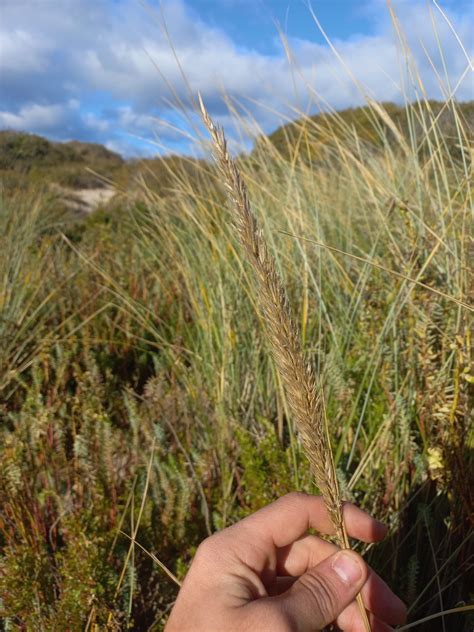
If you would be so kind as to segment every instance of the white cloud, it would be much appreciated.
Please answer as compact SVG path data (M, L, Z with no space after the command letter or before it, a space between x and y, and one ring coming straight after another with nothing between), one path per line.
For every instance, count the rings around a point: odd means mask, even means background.
M290 70L283 49L271 55L241 48L225 33L203 22L192 8L181 0L164 1L164 14L174 51L160 28L160 17L155 5L147 9L132 0L114 3L109 0L65 0L50 2L3 0L0 28L0 72L3 100L0 125L54 134L61 139L76 131L76 135L126 147L126 133L151 136L158 116L177 119L170 111L169 101L178 99L184 106L184 119L189 115L190 97L200 91L213 115L223 117L226 113L221 94L241 100L248 109L247 123L253 115L265 131L278 124L278 117L269 113L272 108L288 115L295 107L306 108L308 97L337 108L361 104L366 93L377 99L399 101L413 92L410 76L401 72L401 48L383 0L371 0L365 3L365 10L373 24L372 34L333 42L344 63L340 62L328 46L305 40L289 39L296 65ZM424 1L397 0L393 3L427 93L431 97L440 98L448 88L443 73L443 66L431 18ZM466 58L445 19L433 8L433 14L452 88L466 68ZM445 10L459 35L473 53L469 15ZM472 83L467 77L456 95L465 100L473 97ZM162 139L176 142L176 132L162 126L157 132ZM445 85L441 88L423 46L439 71ZM72 99L80 99L84 109L74 107ZM357 78L358 85L351 80L350 73ZM192 129L193 119L184 128ZM176 64L175 52L182 66Z
M90 112L83 115L83 120L86 127L92 130L99 132L106 132L110 129L110 124L108 120L105 120Z
M2 72L39 72L45 69L47 62L47 56L52 47L42 38L37 37L30 31L19 28L14 30L8 31L2 29L2 36L0 39L0 68Z
M71 100L66 104L58 104L44 105L36 104L26 105L20 108L18 113L13 113L4 111L0 111L0 126L5 128L19 130L38 130L45 132L56 129L60 125L65 125L77 111L79 107L79 103L75 100Z
M138 146L130 144L130 139L125 136L121 138L103 141L104 146L111 151L132 158L151 157L156 156L159 152L157 147L152 142L144 143Z

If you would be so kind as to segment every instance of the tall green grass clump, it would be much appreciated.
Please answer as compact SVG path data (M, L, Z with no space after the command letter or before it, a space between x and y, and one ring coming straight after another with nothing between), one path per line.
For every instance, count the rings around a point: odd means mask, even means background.
M392 524L392 535L385 545L367 555L412 606L412 618L459 606L468 599L466 577L472 560L469 536L472 458L472 371L470 361L470 274L468 250L470 213L472 208L469 148L473 132L454 100L443 106L460 131L455 153L444 141L429 102L407 104L404 114L413 135L403 135L382 104L371 103L364 113L374 135L390 128L390 140L382 136L378 148L361 140L348 129L342 143L343 115L334 115L334 131L322 150L316 119L300 121L300 143L289 144L284 155L269 142L261 141L252 155L238 160L258 221L262 225L279 273L285 281L294 319L299 323L304 350L314 367L327 373L327 408L341 493ZM196 182L177 172L175 205L169 205L159 193L143 188L143 209L135 216L144 251L150 259L150 272L176 311L177 339L173 346L162 345L162 356L168 355L175 381L191 398L187 404L193 420L180 437L191 473L198 476L202 449L215 451L215 499L206 501L203 515L213 518L211 528L221 528L240 515L246 499L252 511L289 488L313 490L279 377L268 357L250 271L230 229L219 175L205 166ZM310 147L317 144L317 162L300 155L299 145ZM214 413L211 423L202 422L201 403L204 399ZM164 327L148 327L150 337L160 340ZM267 471L263 475L249 464L254 460ZM428 630L445 621L427 622Z

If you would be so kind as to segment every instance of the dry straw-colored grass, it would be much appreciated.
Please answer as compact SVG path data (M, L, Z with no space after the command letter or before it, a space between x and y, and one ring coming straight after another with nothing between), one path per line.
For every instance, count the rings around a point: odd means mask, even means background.
M308 458L315 481L322 495L334 528L336 542L342 548L350 548L342 514L342 503L329 436L324 401L324 385L320 376L316 376L310 363L305 362L299 329L292 318L288 299L281 279L277 271L274 258L269 251L263 234L251 209L246 185L235 162L229 154L224 130L214 124L200 97L202 118L212 138L214 150L214 157L223 179L233 212L232 219L242 245L255 274L258 292L259 308L265 324L265 329L277 368L286 392L288 403L301 436L305 452ZM366 629L371 630L362 599L360 594L357 600Z

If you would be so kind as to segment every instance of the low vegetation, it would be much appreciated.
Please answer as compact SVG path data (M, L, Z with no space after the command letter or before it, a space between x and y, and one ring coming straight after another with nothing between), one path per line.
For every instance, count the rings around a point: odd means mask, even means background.
M292 489L316 491L258 315L252 274L229 223L222 183L211 162L169 158L132 166L116 163L119 193L112 210L102 209L78 221L60 213L49 192L33 185L11 187L0 199L0 587L0 613L4 630L162 630L178 589L162 565L181 580L200 540ZM329 428L341 494L391 525L386 542L360 551L408 604L410 622L455 608L459 611L420 623L418 630L468 630L473 624L464 608L472 599L473 431L472 307L469 229L472 209L472 136L468 114L473 104L446 104L418 103L397 110L374 102L356 113L365 121L362 129L352 119L354 112L305 120L268 138L261 137L252 153L237 160L256 214L287 290L293 317L301 332L301 345L316 371L326 370ZM80 163L100 172L93 156ZM2 165L3 174L18 171L16 164ZM27 179L38 162L28 158ZM134 169L133 178L120 179L127 169Z

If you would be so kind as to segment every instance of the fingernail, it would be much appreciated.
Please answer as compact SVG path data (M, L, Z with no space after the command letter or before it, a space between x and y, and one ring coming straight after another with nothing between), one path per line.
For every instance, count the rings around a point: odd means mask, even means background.
M357 582L362 577L362 569L358 560L352 554L344 552L340 552L335 555L334 560L332 565L334 570L343 582L347 584L352 584Z

